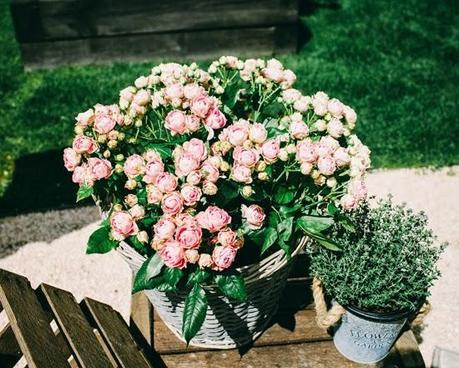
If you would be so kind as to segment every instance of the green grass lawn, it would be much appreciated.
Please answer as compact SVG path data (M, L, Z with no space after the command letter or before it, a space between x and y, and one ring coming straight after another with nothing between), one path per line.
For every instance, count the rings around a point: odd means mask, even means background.
M373 167L439 166L459 163L459 111L458 106L459 64L459 3L455 0L340 0L338 9L324 0L301 18L312 37L298 53L281 57L282 61L298 74L298 88L309 94L321 89L354 107L359 115L358 133L373 152ZM99 66L63 67L55 70L23 73L19 53L14 37L7 0L0 0L0 192L5 189L12 172L14 159L22 155L63 147L68 144L73 134L72 127L75 115L97 102L110 103L117 101L118 91L150 68L151 63L119 64Z

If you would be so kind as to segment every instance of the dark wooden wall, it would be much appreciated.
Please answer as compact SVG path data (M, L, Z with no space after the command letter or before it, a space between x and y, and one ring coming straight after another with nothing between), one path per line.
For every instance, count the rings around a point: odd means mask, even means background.
M49 67L62 64L85 63L100 63L118 60L147 60L153 58L183 58L204 59L226 54L245 56L269 55L294 51L297 45L298 0L30 0L12 0L11 11L18 41L20 45L25 68Z

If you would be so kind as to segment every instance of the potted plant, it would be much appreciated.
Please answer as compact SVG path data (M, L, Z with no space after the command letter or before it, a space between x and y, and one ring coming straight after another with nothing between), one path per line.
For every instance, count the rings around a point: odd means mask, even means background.
M151 74L137 78L134 84L121 91L119 105L97 105L78 115L72 147L64 150L65 165L79 185L78 201L92 195L103 210L105 220L88 240L88 253L104 253L116 248L135 272L134 291L145 290L159 315L177 336L195 345L224 348L230 348L248 343L261 333L276 309L279 296L286 280L292 257L301 249L305 233L328 248L337 248L334 243L321 234L321 225L335 220L338 207L354 209L366 194L362 178L369 165L369 151L352 132L356 121L355 110L321 92L306 97L292 87L296 77L277 60L242 60L229 56L212 63L206 71L196 65L162 64L153 68Z
M427 225L427 216L423 213L416 213L402 205L395 205L389 198L378 202L377 206L371 208L367 201L350 215L351 222L335 223L328 231L328 235L338 243L341 249L338 253L313 245L307 248L311 256L311 271L321 282L327 296L344 307L346 311L334 335L334 342L337 349L347 358L358 363L372 363L382 360L389 352L408 318L417 312L429 295L429 289L439 276L436 263L445 245L435 246L435 237Z

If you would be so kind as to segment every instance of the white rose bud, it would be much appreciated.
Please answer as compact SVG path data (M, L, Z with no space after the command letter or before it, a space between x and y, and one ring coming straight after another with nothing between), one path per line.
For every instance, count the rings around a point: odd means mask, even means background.
M331 177L327 179L326 184L328 187L332 188L336 186L337 185L337 181L336 178L332 177Z
M278 158L282 161L287 161L288 159L288 153L286 149L281 149L278 154Z
M218 189L216 185L214 183L206 181L203 185L202 190L204 194L209 195L214 195L217 193Z
M304 175L309 175L311 172L312 168L312 164L310 163L302 163L300 167L301 173Z
M317 185L321 186L325 184L326 180L326 177L322 175L319 175L318 177L314 179L314 183Z
M103 135L99 135L97 139L97 142L102 144L106 142L107 140L107 136L102 134Z
M186 258L188 262L193 264L197 263L200 257L198 251L194 249L190 249L185 251L185 258Z
M140 120L136 120L135 125L135 127L141 127L142 125L142 121Z
M125 134L121 132L119 133L118 134L118 140L120 141L124 140L125 136Z
M221 157L219 156L213 156L209 158L209 162L214 166L217 168L220 168L222 161Z
M320 172L317 170L313 170L311 174L311 177L315 180L320 177Z
M320 119L316 121L314 125L317 130L320 131L325 131L327 128L327 124L324 120Z
M230 166L228 162L224 161L223 160L220 166L220 170L224 172L226 172L230 170Z
M252 187L247 185L242 188L242 196L246 198L248 198L253 194L253 190Z
M82 135L84 132L84 127L80 125L76 125L74 129L75 133L78 135Z
M110 140L107 145L109 149L113 149L116 148L117 144L117 141L115 140Z
M134 85L135 83L136 88L140 89L145 88L148 84L149 81L147 77L143 76L141 76L135 80Z
M142 243L148 243L149 239L148 234L146 231L140 231L137 235L137 240Z
M296 153L296 148L295 144L290 144L285 147L287 148L285 148L288 154L292 154Z
M131 190L135 189L137 185L137 182L135 180L131 179L130 179L126 182L125 187L126 189Z
M118 212L122 211L123 208L121 204L115 204L113 207L113 211Z
M215 88L215 92L218 94L223 94L224 92L224 88L222 86L218 86Z
M210 267L212 264L212 259L210 255L205 253L204 253L200 255L198 263L201 268L208 267Z
M124 200L126 204L131 207L135 206L138 202L138 197L136 195L132 194L129 194L125 196Z
M258 179L264 181L268 180L269 177L267 173L265 172L259 172L258 175Z
M115 172L118 173L122 173L124 170L123 165L117 164L116 164L115 168Z
M105 152L104 150L103 157L107 159L108 158L111 156L111 152L108 150L106 150Z
M244 148L249 149L253 148L253 142L250 140L246 140L245 142L244 140L243 146Z
M267 164L263 161L259 161L256 166L256 170L259 172L262 172L266 170Z
M124 159L124 155L122 154L118 154L115 156L115 160L118 161L123 161Z

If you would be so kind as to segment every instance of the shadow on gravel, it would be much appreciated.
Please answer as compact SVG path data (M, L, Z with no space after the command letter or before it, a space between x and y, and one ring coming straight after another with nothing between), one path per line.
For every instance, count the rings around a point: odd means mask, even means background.
M47 210L52 209L72 208L77 207L75 202L77 187L71 180L71 175L66 170L63 165L62 156L62 150L59 149L35 154L25 155L16 160L13 179L4 195L0 200L0 217ZM88 202L78 206L83 206L89 204Z

